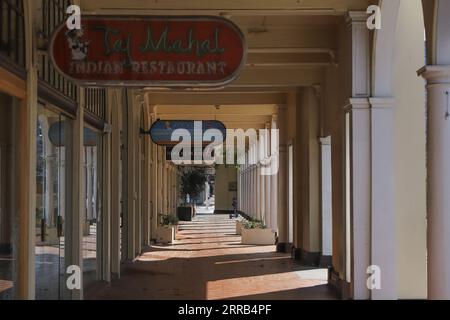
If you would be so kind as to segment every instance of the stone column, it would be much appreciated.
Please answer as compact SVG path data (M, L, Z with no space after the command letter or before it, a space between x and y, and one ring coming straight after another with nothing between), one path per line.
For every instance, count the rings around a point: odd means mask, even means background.
M278 190L277 194L278 204L278 238L277 251L284 252L287 250L288 242L288 203L289 197L288 199L287 176L288 167L287 146L287 106L279 106L278 111L279 142L279 153Z
M347 195L346 199L351 200L347 205L351 209L350 216L352 217L351 230L351 241L353 244L352 256L353 264L351 271L351 279L353 286L353 299L370 299L370 293L367 287L367 280L368 276L366 272L367 268L371 265L371 240L370 236L371 232L371 182L370 177L371 165L370 106L367 98L361 98L359 99L351 99L348 107L349 119L350 145L346 147L350 156L350 171L344 177L349 176L349 185L346 193L352 191L352 195Z
M370 293L367 287L368 274L365 272L371 263L371 176L371 138L370 133L371 117L368 99L370 95L370 33L366 25L367 17L366 12L349 12L347 21L351 34L352 66L352 95L349 101L344 132L346 136L345 151L346 158L344 178L346 182L344 192L345 197L344 202L343 220L341 225L345 231L340 240L345 253L344 266L345 274L339 275L346 283L351 282L353 287L353 299L370 299ZM343 295L351 294L344 289Z
M270 180L271 192L270 196L271 218L271 228L278 231L278 176L279 170L270 176ZM279 162L279 156L277 148L276 143L279 143L271 136L270 151L270 160L271 166L275 162ZM273 114L271 128L274 130L278 130L278 116Z
M322 226L321 255L320 266L327 267L331 265L332 253L332 183L331 166L332 168L331 159L331 136L320 139L321 147L321 218Z
M246 214L250 214L251 206L250 208L251 200L250 179L250 169L247 163L245 171L245 182L246 186L245 197L245 210Z
M271 220L271 201L270 203L271 195L271 187L270 185L271 177L272 176L268 175L263 176L264 180L264 221L266 225L271 228L272 227ZM270 168L270 164L268 164L270 155L270 124L267 123L265 128L266 130L264 142L264 157L266 168Z
M394 111L394 100L387 98L370 98L371 110L371 151L372 155L371 162L372 167L371 174L371 240L372 244L371 249L371 265L379 267L381 279L381 288L371 290L372 299L394 300L398 298L397 285L397 262L396 241L395 186L395 151L394 138L395 134Z
M255 173L256 193L256 210L257 218L258 220L262 220L262 210L261 203L262 195L261 197L262 192L261 179L261 171L259 161L258 162L255 167Z
M428 173L427 185L428 199L427 227L428 271L428 298L433 299L450 299L450 173L450 167L449 163L450 153L450 65L437 65L423 67L419 72L427 81L428 99L428 131L427 153L428 163L427 167Z
M121 243L121 238L120 215L122 210L121 207L121 180L120 173L124 168L121 169L121 149L120 126L120 111L121 113L120 103L122 95L120 90L114 89L111 93L111 97L110 101L114 102L111 109L112 114L111 153L111 166L112 170L111 181L111 273L113 278L120 278Z

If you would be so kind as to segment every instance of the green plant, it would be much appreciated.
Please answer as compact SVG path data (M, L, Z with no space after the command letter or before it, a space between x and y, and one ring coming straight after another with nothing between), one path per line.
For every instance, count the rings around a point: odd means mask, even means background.
M183 198L186 199L186 196L189 195L191 201L196 197L204 190L207 179L207 174L206 176L205 168L201 167L191 167L189 168L185 168L181 176L180 192Z
M161 223L163 226L167 226L178 225L179 221L178 217L175 215L162 215L161 218Z
M248 229L265 229L267 228L264 223L263 221L257 220L247 220L243 222L243 228Z

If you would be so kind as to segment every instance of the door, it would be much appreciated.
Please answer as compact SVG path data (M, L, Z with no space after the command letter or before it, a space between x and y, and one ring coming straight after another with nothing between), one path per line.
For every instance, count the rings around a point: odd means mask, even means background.
M59 113L40 105L38 109L37 130L36 205L36 224L35 228L36 242L35 252L36 276L36 299L43 300L49 300L64 299L68 297L68 292L66 288L66 269L69 262L65 259L70 242L66 237L69 226L70 216L70 194L71 178L70 174L71 170L70 156L71 146L71 121Z

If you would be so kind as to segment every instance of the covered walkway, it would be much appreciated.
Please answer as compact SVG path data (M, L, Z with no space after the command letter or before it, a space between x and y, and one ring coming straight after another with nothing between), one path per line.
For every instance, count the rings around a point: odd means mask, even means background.
M214 215L202 209L193 222L181 223L176 243L166 246L154 245L146 249L136 262L126 265L120 280L112 282L112 284L100 286L87 295L87 299L212 299L330 299L335 298L327 286L327 270L303 267L289 255L276 252L275 246L249 246L240 244L240 236L235 236L235 220L230 220L228 215Z

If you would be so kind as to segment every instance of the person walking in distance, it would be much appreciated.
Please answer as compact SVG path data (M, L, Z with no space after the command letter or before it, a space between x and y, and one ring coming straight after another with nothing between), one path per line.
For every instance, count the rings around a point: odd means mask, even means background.
M237 208L238 202L237 204L237 200L234 196L232 203L233 209L233 214L230 214L230 219L234 218L233 217L237 218L238 217Z

